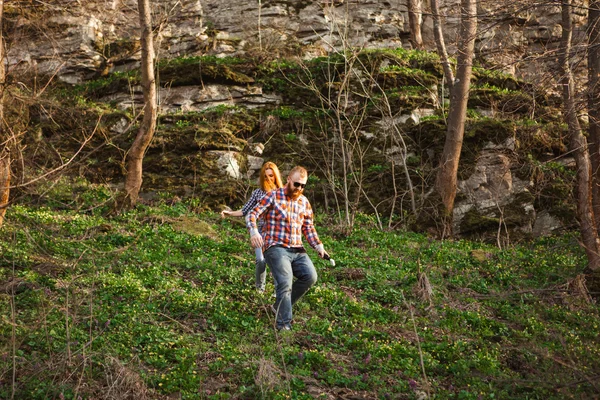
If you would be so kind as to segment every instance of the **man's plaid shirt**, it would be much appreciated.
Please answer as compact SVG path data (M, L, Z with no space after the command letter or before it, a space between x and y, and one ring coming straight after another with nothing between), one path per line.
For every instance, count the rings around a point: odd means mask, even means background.
M286 196L284 187L267 193L255 208L247 214L246 219L247 226L250 231L251 236L258 232L256 223L258 218L264 213L265 224L261 230L265 250L274 245L280 245L287 248L296 247L303 247L302 242L302 235L304 235L311 246L316 249L321 244L314 226L312 208L308 200L305 196L301 195L298 199L294 200Z

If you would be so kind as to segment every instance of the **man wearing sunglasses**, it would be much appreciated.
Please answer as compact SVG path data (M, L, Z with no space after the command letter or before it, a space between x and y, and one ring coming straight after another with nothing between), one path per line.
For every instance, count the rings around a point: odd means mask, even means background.
M302 235L318 253L321 258L328 257L323 245L319 239L313 223L313 211L307 198L302 194L307 183L308 173L303 167L297 166L292 169L288 176L286 185L282 188L269 192L252 211L247 214L246 218L247 226L250 232L252 247L263 247L264 255L276 282L276 301L274 307L276 315L276 325L278 330L291 330L292 307L310 288L317 281L317 274L314 266L302 244ZM258 231L256 221L264 213L265 223L262 230L263 237Z

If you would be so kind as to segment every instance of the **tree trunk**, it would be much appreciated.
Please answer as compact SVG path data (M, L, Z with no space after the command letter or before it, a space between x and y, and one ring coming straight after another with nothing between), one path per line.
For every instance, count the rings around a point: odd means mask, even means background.
M461 0L461 21L457 63L457 75L451 93L447 132L443 151L437 175L435 188L440 195L445 210L444 222L451 221L456 191L458 166L463 140L472 69L475 39L477 28L477 0ZM450 225L445 222L444 227L450 229Z
M142 165L145 152L153 137L156 125L157 107L157 100L154 69L154 61L155 57L153 43L151 9L149 0L138 0L141 34L141 50L142 54L141 61L142 83L144 102L144 108L143 119L138 133L127 156L127 170L122 207L127 208L133 207L137 202L142 183Z
M421 30L422 24L422 0L408 0L408 13L410 32L410 39L413 49L423 49L423 43Z
M571 151L575 157L576 167L577 211L583 243L588 260L588 267L594 271L600 269L600 257L598 252L600 245L592 211L591 168L587 144L578 119L575 97L575 85L570 64L570 57L572 34L571 0L562 0L562 32L560 56L562 71L561 84L563 91L563 99L564 117L568 127Z
M439 7L439 0L430 0L430 6L432 11L432 15L434 28L433 30L436 47L444 72L446 83L451 92L454 81L454 76L447 52L445 42L442 31L442 25Z
M5 78L6 72L4 62L4 48L3 25L3 11L4 1L0 0L0 143L3 143L4 148L0 150L0 228L3 224L4 218L9 199L11 174L10 167L10 156L8 144L8 139L5 134L4 123L4 98Z
M8 152L5 152L4 156L0 156L0 227L2 227L9 199L10 187L11 174L10 165L10 156Z
M600 231L600 193L600 25L600 0L590 0L588 15L588 104L589 125L588 130L589 143L588 145L592 171L592 201L593 213L595 217L596 230Z

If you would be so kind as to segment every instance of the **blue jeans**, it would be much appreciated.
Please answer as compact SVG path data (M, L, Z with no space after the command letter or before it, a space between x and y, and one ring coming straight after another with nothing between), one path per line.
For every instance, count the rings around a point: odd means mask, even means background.
M255 248L256 261L255 264L255 283L257 290L264 291L266 283L266 261L263 255L262 248Z
M286 248L280 247L270 247L264 254L273 275L274 281L276 285L276 301L274 306L277 312L277 328L282 328L286 326L290 326L292 319L292 305L296 303L310 288L317 280L317 275L316 270L311 260L305 252L296 252Z

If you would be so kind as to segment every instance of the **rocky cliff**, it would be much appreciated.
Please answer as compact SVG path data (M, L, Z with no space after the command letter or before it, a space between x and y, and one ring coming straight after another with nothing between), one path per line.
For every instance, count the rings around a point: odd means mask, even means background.
M159 0L153 2L159 57L168 58L197 55L237 55L257 50L284 55L295 53L308 57L325 54L345 43L356 47L383 48L410 47L406 1L356 0L303 0L294 2L279 0L249 2L212 0ZM11 44L8 54L10 66L24 70L30 68L39 73L56 73L67 82L79 82L95 74L121 70L132 66L138 59L137 4L135 0L51 0L44 2L6 4L7 39ZM495 2L481 1L477 50L480 58L515 73L519 76L539 72L536 56L542 56L555 47L560 38L560 7L552 4L531 4L526 0L513 5L500 5ZM444 32L451 54L455 45L459 22L457 0L442 1L442 13L445 17ZM426 48L434 49L431 14L425 7L423 15L423 37ZM583 24L583 16L578 16L576 22ZM576 12L586 11L577 7Z

